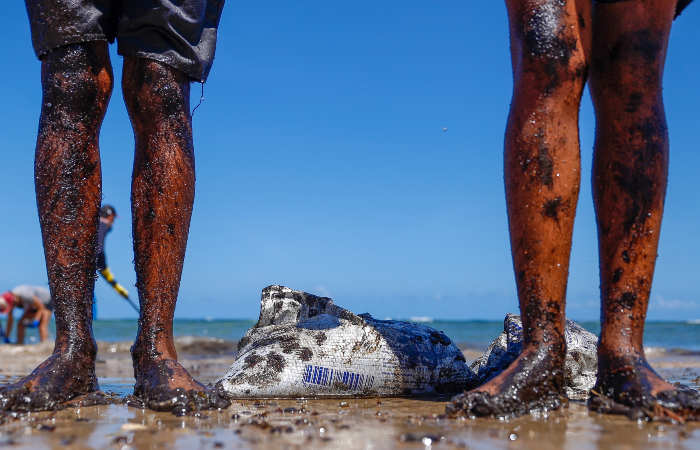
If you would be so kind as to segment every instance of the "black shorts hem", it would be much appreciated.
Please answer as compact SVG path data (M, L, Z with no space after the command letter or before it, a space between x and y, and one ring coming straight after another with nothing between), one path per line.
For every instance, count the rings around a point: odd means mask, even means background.
M85 43L89 42L104 41L112 43L113 39L111 40L102 34L73 34L75 35L64 36L59 39L55 39L45 43L40 47L34 49L37 59L41 60L42 57L54 49L67 45Z
M217 30L225 0L25 0L35 54L40 59L51 50L66 45L94 41L114 42L116 37L121 55L152 59L171 66L185 73L195 80L205 82L213 62L217 37Z
M201 64L193 62L189 64L178 60L165 54L159 53L153 53L130 49L123 49L122 47L118 47L118 54L125 57L134 57L153 60L169 66L182 72L189 76L192 81L204 83L206 80L208 73L207 69L205 73L205 67Z

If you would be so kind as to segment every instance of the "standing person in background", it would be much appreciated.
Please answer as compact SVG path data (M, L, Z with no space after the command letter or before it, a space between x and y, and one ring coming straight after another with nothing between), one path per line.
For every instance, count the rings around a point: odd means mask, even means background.
M451 415L484 416L512 416L532 411L560 408L563 397L566 344L564 331L566 294L574 221L580 185L579 108L584 86L588 80L595 111L596 125L592 182L599 241L601 314L597 380L588 407L603 413L626 414L633 419L669 417L678 420L700 419L700 396L697 391L680 389L661 378L645 359L643 334L656 259L667 183L669 146L662 92L663 69L672 22L691 1L679 0L506 0L510 26L514 89L505 140L505 181L511 246L523 328L522 354L504 371L480 387L453 398L447 409Z
M0 295L0 313L8 315L6 330L4 332L6 342L9 342L9 337L11 333L14 320L12 312L14 307L18 307L24 310L23 314L18 323L17 330L17 344L24 344L25 328L31 328L38 327L40 341L43 342L49 338L48 327L53 309L53 303L48 289L39 286L25 285L20 285Z
M116 281L106 261L105 246L105 241L107 233L111 231L115 218L119 218L113 206L107 204L102 207L100 211L97 251L98 255L97 260L97 270L122 298L128 299L129 292L120 284ZM95 314L93 314L93 320L96 319Z

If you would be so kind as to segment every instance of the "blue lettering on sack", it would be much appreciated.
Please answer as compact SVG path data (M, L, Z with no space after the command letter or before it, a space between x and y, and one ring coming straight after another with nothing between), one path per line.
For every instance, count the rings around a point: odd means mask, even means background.
M374 377L346 371L340 371L324 367L311 365L305 365L303 380L304 383L326 386L344 387L347 390L367 390L371 389L374 383Z

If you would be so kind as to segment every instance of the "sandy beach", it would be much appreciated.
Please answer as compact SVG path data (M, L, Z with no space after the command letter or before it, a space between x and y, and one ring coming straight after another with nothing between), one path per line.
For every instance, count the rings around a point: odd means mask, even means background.
M0 447L14 448L121 449L181 448L186 449L228 448L279 449L315 448L420 449L430 448L509 449L628 449L651 448L700 449L700 424L638 423L623 417L602 416L589 412L583 403L573 402L560 411L508 420L479 419L473 420L454 420L442 418L447 397L425 398L360 398L317 400L313 399L237 401L226 411L209 411L185 417L116 405L72 408L61 411L4 416L0 421ZM201 381L210 382L224 372L235 358L235 343L221 339L193 339L178 338L180 361ZM133 383L128 343L100 343L97 367L101 388L123 396L130 393ZM0 383L11 382L28 373L51 352L52 342L38 345L0 347L1 360ZM700 356L693 353L650 351L650 361L666 379L697 387L700 382ZM464 351L468 361L478 356L476 352Z

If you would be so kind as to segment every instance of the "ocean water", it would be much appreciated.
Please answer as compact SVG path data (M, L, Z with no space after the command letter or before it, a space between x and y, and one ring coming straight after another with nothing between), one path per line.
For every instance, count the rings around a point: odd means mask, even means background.
M442 331L461 348L482 351L503 331L503 321L453 321L431 320L427 318L416 318L415 322L420 323ZM645 332L645 346L670 350L683 350L693 352L700 352L700 324L677 322L647 322ZM256 322L252 320L175 320L174 331L176 336L210 337L234 341L238 341ZM113 342L132 341L136 335L136 322L129 320L97 320L94 325L95 338L102 341ZM580 322L579 324L596 335L600 334L600 326L599 322Z
M406 320L427 325L443 332L461 348L479 351L484 351L488 346L503 330L503 321L455 321L433 320L429 318L414 318ZM700 324L684 322L647 322L645 332L645 347L684 352L700 352ZM174 333L177 338L194 337L222 339L226 341L237 341L257 322L253 320L181 320L175 320ZM94 332L96 340L106 342L132 342L136 336L137 324L135 320L96 320L94 324ZM578 323L598 336L601 325L597 322L584 322ZM29 343L36 341L36 330L29 329L28 334ZM52 323L51 334L55 335Z

